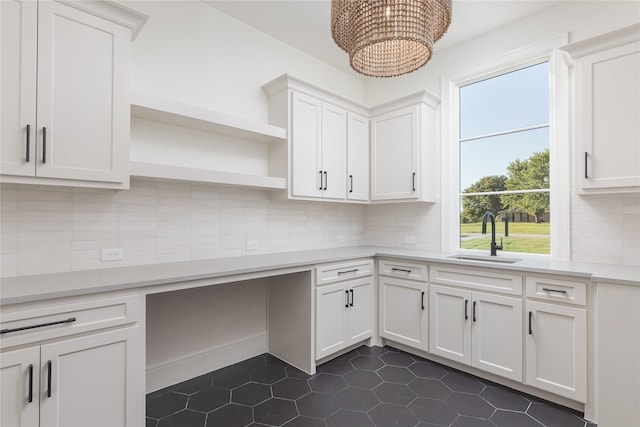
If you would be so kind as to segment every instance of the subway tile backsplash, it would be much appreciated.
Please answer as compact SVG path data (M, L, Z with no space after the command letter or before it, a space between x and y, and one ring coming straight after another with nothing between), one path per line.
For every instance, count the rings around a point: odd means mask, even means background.
M271 200L268 191L196 184L133 179L130 190L121 191L9 184L2 184L0 200L1 277L43 273L233 256L363 244L365 240L365 206L317 202ZM101 248L124 248L123 261L100 262ZM258 241L258 250L246 251L246 240ZM344 236L344 242L338 242L338 236Z
M364 244L411 248L430 251L440 250L440 205L413 203L365 205L281 200L270 198L269 191L200 184L133 179L130 190L123 191L10 184L0 185L0 265L2 277L21 275L255 254ZM572 259L577 261L640 265L640 194L573 196L571 217ZM123 261L100 262L101 248L124 248ZM246 251L247 240L258 241L258 251ZM416 244L405 243L407 236L415 237ZM338 242L338 236L344 236L344 242Z

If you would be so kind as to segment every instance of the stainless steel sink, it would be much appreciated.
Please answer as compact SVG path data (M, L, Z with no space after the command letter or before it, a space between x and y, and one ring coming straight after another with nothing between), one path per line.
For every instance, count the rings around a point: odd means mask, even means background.
M475 255L454 255L447 258L454 259L472 261L476 261L496 263L511 264L518 263L521 259L510 258L489 256Z

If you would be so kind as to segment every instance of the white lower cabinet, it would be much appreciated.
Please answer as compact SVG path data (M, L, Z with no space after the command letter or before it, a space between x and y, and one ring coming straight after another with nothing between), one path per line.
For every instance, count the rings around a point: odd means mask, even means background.
M586 402L587 386L587 336L586 309L534 301L527 301L526 306L528 325L528 329L526 337L526 384L581 402Z
M387 339L415 348L426 351L428 347L427 334L427 284L420 282L397 278L380 276L379 280L380 292L380 336Z
M522 299L442 286L431 285L429 298L430 304L430 346L431 353L493 373L517 381L522 381Z
M139 398L139 388L132 384L133 376L128 375L127 367L131 366L132 350L128 342L135 337L136 327L101 333L8 352L2 354L2 426L9 426L116 426L132 426L138 424L138 415L134 409Z
M370 338L373 334L374 316L373 281L372 277L366 277L316 287L316 360L321 359L349 346ZM350 272L347 265L344 270Z
M46 426L66 427L105 426L139 426L144 418L144 334L137 322L140 314L137 295L105 296L91 298L72 298L60 304L45 301L5 307L0 315L1 332L0 351L1 425L9 427Z

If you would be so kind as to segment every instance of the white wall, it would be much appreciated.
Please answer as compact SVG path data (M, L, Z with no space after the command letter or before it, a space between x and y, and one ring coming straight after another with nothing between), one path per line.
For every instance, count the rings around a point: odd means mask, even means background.
M133 61L132 86L134 90L150 93L232 115L267 123L267 98L261 89L262 85L283 74L287 73L356 101L363 102L365 95L365 83L237 20L199 1L126 1L126 5L151 16L133 44Z

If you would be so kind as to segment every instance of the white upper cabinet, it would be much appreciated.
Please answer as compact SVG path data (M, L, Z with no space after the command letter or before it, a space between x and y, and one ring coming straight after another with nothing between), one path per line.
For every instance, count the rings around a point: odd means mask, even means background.
M365 201L369 201L369 119L363 116L349 112L347 114L347 173L348 183L347 198L350 200Z
M2 1L1 6L2 34L2 142L2 181L47 184L128 188L128 179L130 45L132 30L143 18L110 3L100 2L61 3L54 1L25 2L17 1Z
M564 48L574 60L574 82L576 165L576 185L578 193L617 192L640 191L640 126L638 120L640 116L640 35L640 25L634 25L607 34L573 44Z
M286 74L262 86L269 97L269 124L287 128L288 146L286 150L272 150L271 170L276 176L287 177L289 183L287 197L293 199L315 199L365 202L369 200L368 182L369 158L368 109L342 98L307 84Z
M437 202L439 182L439 129L438 125L439 109L439 100L428 92L424 91L372 109L371 128L371 201L410 200Z

